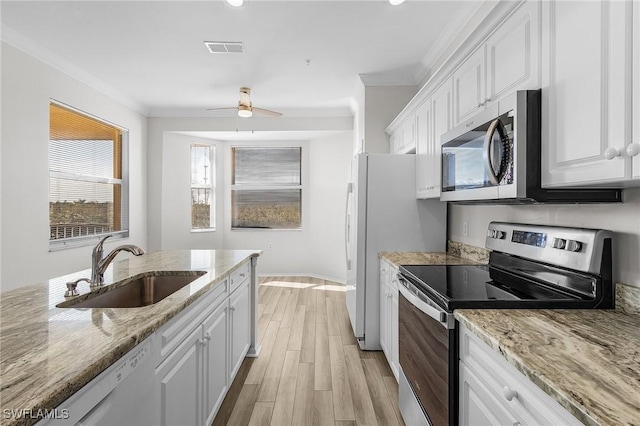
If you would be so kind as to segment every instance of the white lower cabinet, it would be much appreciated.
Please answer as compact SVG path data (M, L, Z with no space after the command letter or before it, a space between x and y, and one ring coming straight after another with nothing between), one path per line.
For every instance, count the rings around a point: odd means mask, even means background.
M495 397L463 362L461 362L459 371L460 389L460 417L459 421L460 425L489 425L493 426L512 425L518 425L517 420L497 401Z
M380 259L380 344L396 380L398 380L399 369L398 318L398 281L397 277L398 271L397 267L384 259Z
M160 407L160 425L169 426L184 424L195 425L202 424L201 416L202 411L201 407L202 393L200 389L202 380L204 377L202 357L203 327L199 324L185 340L166 360L156 371L156 387L159 391Z
M460 330L460 340L459 381L460 387L459 422L461 426L508 425L520 426L531 425L582 425L579 421L498 354L490 348L462 324Z
M203 326L204 330L203 359L204 380L203 387L203 404L205 425L211 425L214 418L224 398L234 376L228 376L228 354L227 345L220 342L227 342L227 336L229 312L225 304L221 306L205 320Z
M229 337L230 341L230 377L234 377L241 365L249 348L250 344L250 280L246 279L244 283L240 285L230 297L230 333Z

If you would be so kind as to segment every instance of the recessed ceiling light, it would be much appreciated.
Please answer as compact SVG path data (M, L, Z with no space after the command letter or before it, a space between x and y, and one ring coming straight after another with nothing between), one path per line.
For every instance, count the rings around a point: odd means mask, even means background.
M243 5L244 1L245 0L226 0L228 4L234 7L239 7Z
M389 0L389 2L390 4L395 6L398 5L402 4L405 0Z

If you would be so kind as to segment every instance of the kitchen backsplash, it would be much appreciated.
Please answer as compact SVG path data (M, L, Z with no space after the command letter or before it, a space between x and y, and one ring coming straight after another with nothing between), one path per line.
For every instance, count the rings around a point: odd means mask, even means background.
M629 314L640 314L640 288L621 283L617 283L616 288L616 310Z
M447 240L447 252L463 258L469 259L478 262L487 263L489 260L489 250L471 245L450 240Z

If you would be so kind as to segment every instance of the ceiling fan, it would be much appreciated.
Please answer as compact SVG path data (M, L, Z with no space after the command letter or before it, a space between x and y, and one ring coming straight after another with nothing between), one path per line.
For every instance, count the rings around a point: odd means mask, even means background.
M253 107L250 98L250 93L251 89L247 87L240 87L239 91L240 93L240 98L238 102L238 106L236 107L213 108L207 109L208 111L221 110L225 110L234 109L238 111L238 116L247 118L248 117L252 117L253 113L254 112L268 116L275 117L282 116L282 113L266 109L255 107Z

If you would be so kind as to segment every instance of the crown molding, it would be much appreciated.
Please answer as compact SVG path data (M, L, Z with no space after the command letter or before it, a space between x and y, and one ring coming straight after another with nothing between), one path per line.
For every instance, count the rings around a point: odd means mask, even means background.
M11 28L3 24L2 27L1 41L6 43L63 73L71 77L133 110L145 116L149 116L149 111L147 107L109 84L98 78L84 69L45 48L36 42Z

